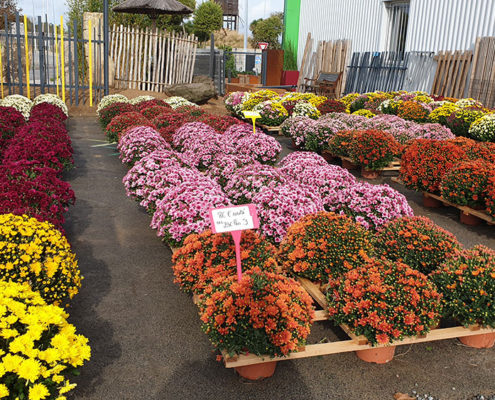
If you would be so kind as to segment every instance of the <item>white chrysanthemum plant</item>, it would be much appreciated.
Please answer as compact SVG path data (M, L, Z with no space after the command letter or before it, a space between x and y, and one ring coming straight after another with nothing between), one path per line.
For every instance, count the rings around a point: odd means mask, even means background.
M44 103L48 103L54 105L58 107L63 111L66 116L68 116L68 108L67 106L61 98L54 94L48 94L50 93L46 94L43 94L39 95L35 98L33 102L33 106L39 104Z
M135 105L140 103L146 101L154 100L156 98L150 95L142 95L133 98L129 100L129 103Z
M182 97L178 96L175 96L167 98L163 100L168 104L174 109L184 106L197 106L197 104L193 103Z
M24 96L15 94L7 96L0 101L0 105L6 107L13 107L23 115L26 120L28 120L30 115L30 111L32 107L33 103L30 99Z
M103 109L111 104L119 102L125 103L129 103L129 99L125 96L121 94L111 94L113 95L108 95L103 97L100 101L97 108L97 113L99 117L101 110L104 110Z
M488 114L480 118L473 122L469 130L469 136L476 140L491 142L495 142L495 113L491 113L493 114Z

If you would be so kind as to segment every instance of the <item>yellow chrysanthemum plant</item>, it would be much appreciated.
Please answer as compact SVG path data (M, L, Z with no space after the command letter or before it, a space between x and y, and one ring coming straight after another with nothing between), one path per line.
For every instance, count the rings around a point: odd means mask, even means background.
M77 386L69 382L67 375L74 372L86 361L90 359L91 352L87 338L76 333L75 327L67 322L68 314L60 307L46 303L39 293L32 291L27 285L13 282L0 281L0 399L53 400L66 400L65 394Z
M28 285L50 304L59 305L76 295L80 287L82 279L76 259L65 236L50 223L39 221L26 215L18 216L11 214L0 214L0 279L7 281L12 281Z

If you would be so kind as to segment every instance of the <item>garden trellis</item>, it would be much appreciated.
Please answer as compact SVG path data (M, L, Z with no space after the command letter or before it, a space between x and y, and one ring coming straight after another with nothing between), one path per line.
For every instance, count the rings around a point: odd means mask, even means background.
M88 40L81 35L84 30L84 21L74 21L65 25L62 33L59 26L49 23L47 19L43 20L41 16L34 18L27 18L27 24L21 25L21 15L16 14L16 19L14 23L10 23L4 14L4 28L0 33L3 72L1 76L4 89L4 95L17 93L27 95L29 86L29 95L32 99L39 94L50 93L59 93L62 98L65 90L67 103L77 105L89 98L91 88L94 98L98 101L104 94L104 82L103 69L104 59L103 24L95 24L92 29L91 47ZM93 85L90 87L89 72L89 54L90 48L92 53Z
M196 36L181 33L161 31L154 31L150 28L142 29L130 26L113 26L110 34L111 38L110 55L114 62L116 88L123 89L136 89L160 92L164 90L166 86L176 84L193 82L192 81L198 43Z

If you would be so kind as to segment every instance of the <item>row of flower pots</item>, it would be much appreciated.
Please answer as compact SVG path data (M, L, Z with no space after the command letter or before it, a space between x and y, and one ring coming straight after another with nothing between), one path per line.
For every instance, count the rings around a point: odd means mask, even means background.
M61 179L63 172L71 168L73 164L71 141L66 128L67 107L56 95L40 95L33 101L20 95L12 95L3 99L0 103L0 247L0 321L2 328L0 346L0 398L37 399L61 399L76 386L69 382L69 372L76 372L78 367L90 358L90 349L87 338L76 333L75 327L67 322L68 315L64 308L79 290L82 278L76 258L63 232L64 215L76 199L69 184Z

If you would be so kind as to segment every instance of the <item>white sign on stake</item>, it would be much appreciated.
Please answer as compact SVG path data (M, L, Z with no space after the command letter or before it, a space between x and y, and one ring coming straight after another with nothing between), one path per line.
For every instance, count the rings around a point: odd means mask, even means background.
M240 252L240 245L242 233L243 230L256 229L259 227L259 221L257 215L255 204L249 204L245 205L226 207L214 209L210 209L210 219L213 233L218 233L231 232L235 246L238 282L242 277L242 270Z

